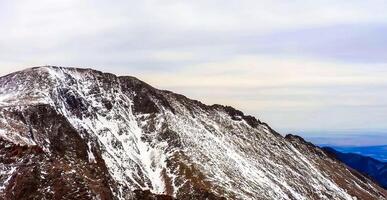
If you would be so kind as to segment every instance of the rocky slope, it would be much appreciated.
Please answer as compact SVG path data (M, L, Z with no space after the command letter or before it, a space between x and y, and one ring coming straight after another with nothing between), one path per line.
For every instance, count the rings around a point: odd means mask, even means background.
M333 156L337 159L344 163L348 166L372 178L377 183L382 187L387 190L387 164L386 162L382 162L373 158L353 153L344 153L337 151L334 149L330 147L323 147L322 149L329 154Z
M159 90L133 77L121 77L89 69L83 69L52 67L37 67L14 73L0 78L0 199L298 199L386 199L387 192L365 177L349 169L345 165L299 137L291 135L284 137L274 131L266 124L231 107L219 105L209 106L168 91Z

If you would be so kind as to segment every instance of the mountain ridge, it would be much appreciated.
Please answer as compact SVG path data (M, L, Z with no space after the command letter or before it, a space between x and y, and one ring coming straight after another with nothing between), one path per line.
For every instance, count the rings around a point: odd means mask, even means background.
M383 162L368 156L364 156L359 154L353 153L345 153L338 151L333 148L329 147L323 147L322 149L326 152L327 152L337 159L341 161L350 167L370 177L374 180L384 188L387 189L387 162Z
M56 67L36 67L10 74L0 78L0 143L6 147L2 154L7 160L0 160L1 181L5 184L0 185L0 197L15 198L25 195L36 198L58 198L68 192L81 199L140 199L143 194L151 198L163 198L167 196L179 199L317 199L325 199L386 198L386 192L366 178L349 173L344 165L331 159L320 149L295 136L290 135L284 138L266 124L231 107L214 104L210 106L169 91L156 89L134 77L126 76L119 76L90 69L83 69ZM58 188L57 182L63 182L73 186ZM35 183L36 188L29 188L27 183ZM336 166L336 174L330 165ZM357 184L347 184L347 180ZM15 188L22 188L21 192Z

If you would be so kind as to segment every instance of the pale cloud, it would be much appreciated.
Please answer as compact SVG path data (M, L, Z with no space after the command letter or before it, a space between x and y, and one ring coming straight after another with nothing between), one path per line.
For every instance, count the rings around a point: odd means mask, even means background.
M387 31L387 2L381 0L367 1L357 0L349 1L325 0L307 1L253 0L209 1L167 0L163 1L149 0L140 1L64 0L2 0L0 4L0 76L30 66L50 65L88 67L123 75L134 75L160 88L173 90L204 102L230 104L258 117L283 131L308 129L365 129L370 128L385 129L387 95L382 92L387 90L387 41L385 36Z
M237 88L270 87L307 86L311 87L353 85L373 85L386 84L387 64L352 64L330 62L293 58L275 57L253 56L243 56L221 61L188 66L173 74L158 72L154 74L147 73L142 76L152 82L159 80L169 80L166 82L158 84L164 87L169 87L178 85L181 87L223 87Z

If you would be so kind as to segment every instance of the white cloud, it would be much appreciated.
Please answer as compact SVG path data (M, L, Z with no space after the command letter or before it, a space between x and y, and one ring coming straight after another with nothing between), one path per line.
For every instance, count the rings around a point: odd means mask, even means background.
M0 76L27 66L52 65L90 67L119 74L135 75L158 87L171 89L208 102L231 104L255 115L260 116L283 130L302 128L316 129L349 127L354 128L371 126L387 128L382 121L385 111L384 106L387 98L384 94L387 62L385 32L387 28L387 2L382 0L368 1L357 0L349 1L326 0L306 1L253 0L209 1L167 0L163 1L149 0L142 1L62 0L57 1L43 0L2 0L0 4Z
M143 74L148 81L165 79L169 82L159 83L164 87L174 86L178 85L182 87L228 87L237 88L242 87L246 88L257 87L279 87L306 86L310 87L329 86L356 85L377 85L387 83L385 78L387 74L387 64L351 64L322 61L294 58L258 56L236 56L238 57L225 59L221 61L187 66L182 69L176 74L171 74L158 72L154 74Z

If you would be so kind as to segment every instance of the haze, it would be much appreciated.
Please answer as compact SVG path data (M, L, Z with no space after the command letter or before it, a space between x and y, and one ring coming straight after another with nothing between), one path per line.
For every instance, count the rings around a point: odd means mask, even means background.
M259 118L282 132L335 132L348 133L378 131L383 136L387 127L387 20L387 1L337 1L323 0L308 1L304 0L290 1L256 0L236 1L175 1L171 0L159 1L80 1L76 0L46 1L26 1L2 0L0 4L0 75L33 66L51 65L92 68L121 75L133 75L159 88L171 90L202 101L208 104L217 103L231 105Z

